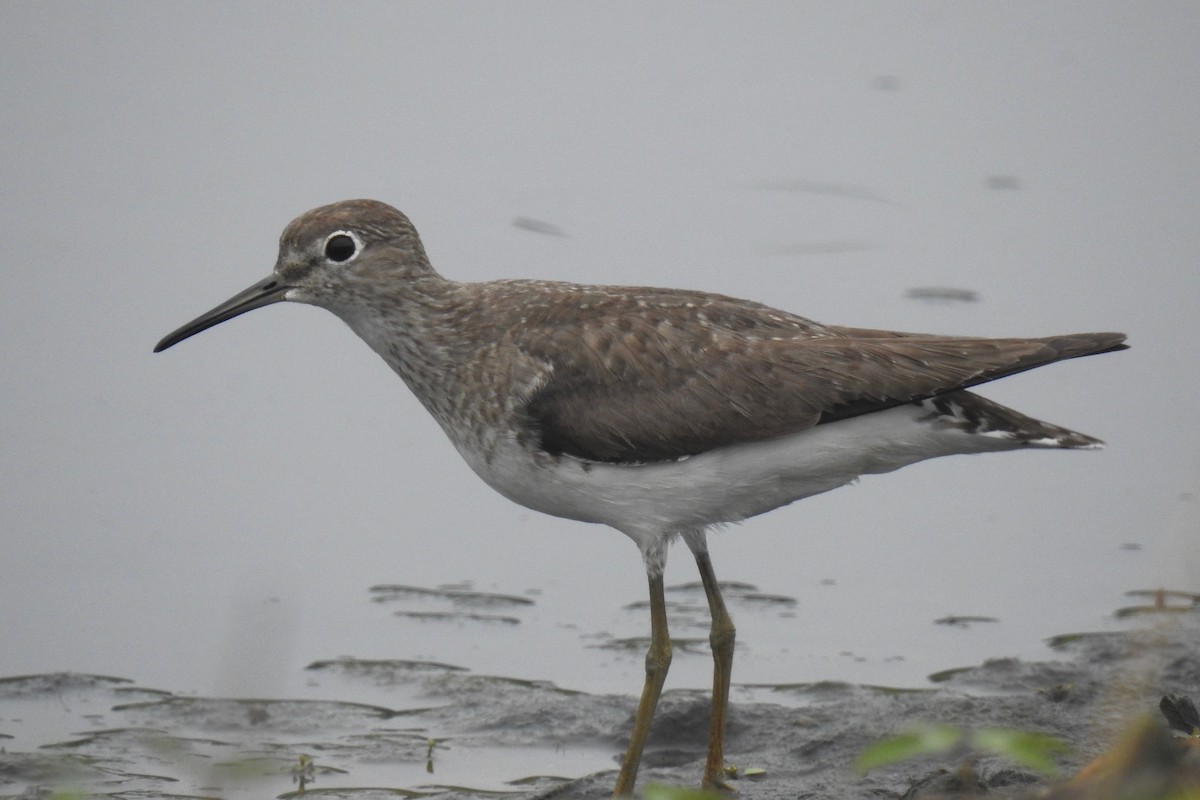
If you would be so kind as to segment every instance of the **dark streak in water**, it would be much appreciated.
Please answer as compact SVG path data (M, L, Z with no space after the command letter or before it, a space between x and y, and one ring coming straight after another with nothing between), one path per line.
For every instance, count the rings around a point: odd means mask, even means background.
M979 298L978 293L973 290L953 287L912 287L905 293L908 299L939 303L964 302L978 302Z
M565 232L557 226L547 222L526 217L516 217L511 224L516 228L545 235L560 237L566 237Z
M896 203L865 187L843 184L796 179L795 180L766 182L756 185L756 189L772 191L781 191L842 197L853 199L896 205Z

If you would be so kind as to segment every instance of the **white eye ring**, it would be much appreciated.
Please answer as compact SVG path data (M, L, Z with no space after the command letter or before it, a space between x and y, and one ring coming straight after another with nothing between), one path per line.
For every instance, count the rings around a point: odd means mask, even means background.
M355 259L363 251L363 243L361 239L354 231L346 230L338 230L329 234L323 241L321 247L321 254L328 261L336 263L346 263ZM347 251L346 243L342 239L350 239L353 247Z

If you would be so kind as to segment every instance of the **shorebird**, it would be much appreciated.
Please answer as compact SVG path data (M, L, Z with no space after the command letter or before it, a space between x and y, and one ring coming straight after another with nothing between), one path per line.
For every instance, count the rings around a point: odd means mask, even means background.
M932 457L1027 448L1095 449L1103 445L1096 438L1036 420L966 391L972 386L1060 360L1125 349L1123 333L1092 333L1033 338L974 338L912 334L822 324L757 303L698 291L521 280L468 283L446 279L433 269L412 222L401 212L376 200L351 200L317 208L295 219L283 230L273 274L160 340L155 353L249 310L286 300L331 310L388 363L432 414L466 462L488 485L518 504L559 517L609 525L630 537L640 549L649 584L651 627L645 681L614 794L632 793L648 731L672 657L662 575L669 543L681 537L695 557L712 616L710 640L714 664L712 711L703 786L724 787L723 741L735 635L706 546L706 529L748 518L851 482L861 475L887 472Z

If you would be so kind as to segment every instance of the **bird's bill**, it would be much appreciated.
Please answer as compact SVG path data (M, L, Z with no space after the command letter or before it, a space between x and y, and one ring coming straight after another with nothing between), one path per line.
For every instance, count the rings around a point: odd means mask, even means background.
M249 311L284 300L286 292L292 287L273 275L247 289L167 335L155 346L154 352L159 352L205 330Z

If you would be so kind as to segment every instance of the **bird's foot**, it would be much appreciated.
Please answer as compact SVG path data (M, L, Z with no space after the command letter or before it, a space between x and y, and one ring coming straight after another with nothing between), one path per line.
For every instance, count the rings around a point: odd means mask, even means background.
M716 774L705 774L701 784L701 788L709 791L725 793L731 795L736 795L738 791L725 780L726 775L735 776L737 767L725 766L722 771Z

